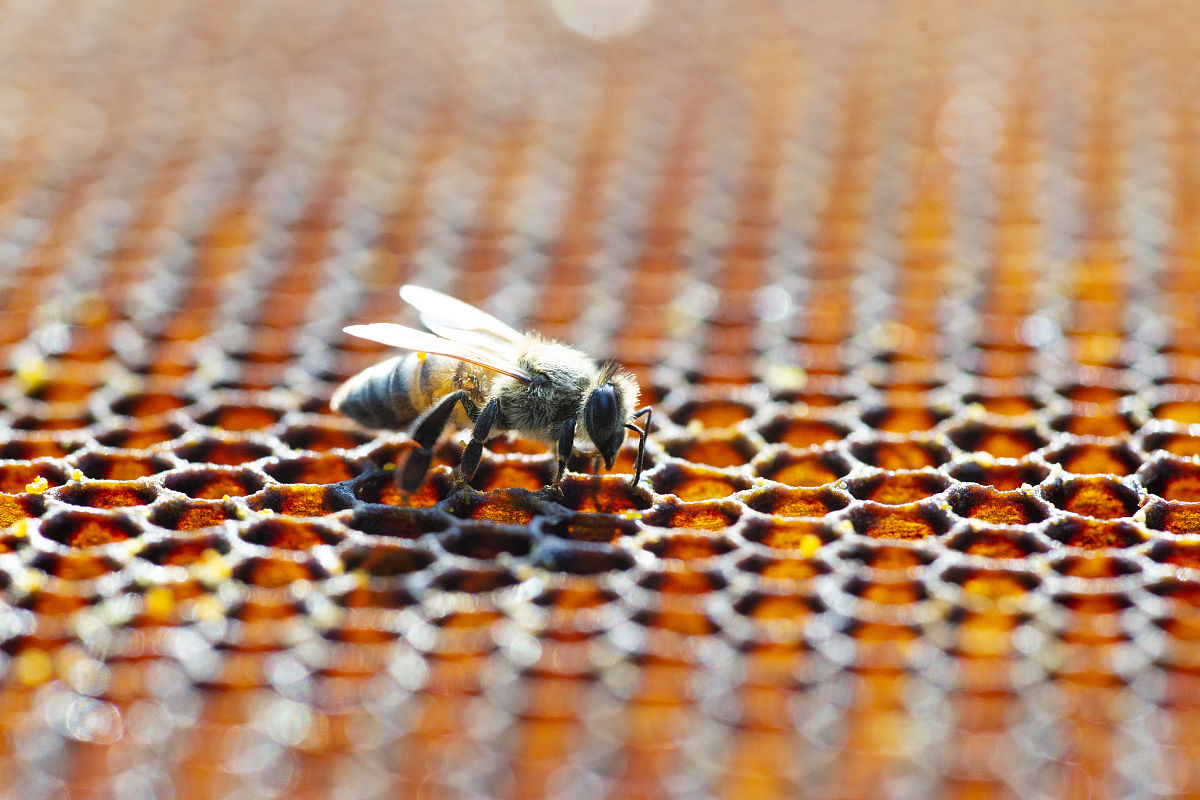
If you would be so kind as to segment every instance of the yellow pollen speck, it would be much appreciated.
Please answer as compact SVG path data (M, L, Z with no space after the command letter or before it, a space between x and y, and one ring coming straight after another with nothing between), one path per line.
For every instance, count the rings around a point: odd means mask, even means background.
M84 473L78 469L74 469L70 475L70 480L77 482L82 481L85 477Z
M18 365L14 374L15 381L23 391L27 393L38 388L47 380L46 361L39 357L32 357L24 360Z
M43 650L34 648L22 652L14 660L14 672L19 682L26 686L35 686L45 682L51 678L53 673L53 662L50 656Z
M25 486L25 492L31 494L43 494L49 487L49 483L46 477L42 476L39 476Z
M799 547L802 554L806 557L810 557L815 554L818 549L822 546L822 540L814 534L805 534L800 538Z
M162 619L168 617L174 606L174 596L171 590L165 587L157 586L146 591L144 595L144 605L146 614L151 617Z
M419 361L423 362L427 357L427 353L423 352L417 352L417 356L418 360Z

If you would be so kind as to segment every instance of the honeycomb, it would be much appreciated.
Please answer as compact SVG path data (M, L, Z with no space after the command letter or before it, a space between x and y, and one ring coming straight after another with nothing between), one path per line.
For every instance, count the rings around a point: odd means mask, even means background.
M1200 12L1192 3L946 2L695 3L684 0L552 0L534 3L83 1L4 4L0 41L0 796L7 798L730 798L1200 798L1200 64ZM632 438L610 474L574 460L559 502L536 493L555 473L545 447L504 435L491 442L470 492L451 490L464 435L444 438L427 482L409 494L394 479L411 442L404 431L366 431L328 409L338 383L387 355L381 347L341 334L347 323L417 320L395 292L406 281L432 287L631 367L655 411L642 484L631 488Z

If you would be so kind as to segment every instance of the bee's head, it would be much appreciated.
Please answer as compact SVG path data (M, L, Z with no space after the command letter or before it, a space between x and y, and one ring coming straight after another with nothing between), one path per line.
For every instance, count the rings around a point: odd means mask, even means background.
M605 366L596 382L592 386L585 401L582 414L583 427L605 464L606 469L611 469L618 451L626 435L626 426L638 397L638 387L633 377L627 373L618 369L614 363Z

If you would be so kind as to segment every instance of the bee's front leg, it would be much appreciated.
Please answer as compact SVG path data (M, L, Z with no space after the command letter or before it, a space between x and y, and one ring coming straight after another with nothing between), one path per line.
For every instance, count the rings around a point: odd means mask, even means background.
M561 484L565 475L567 463L574 449L574 443L576 422L573 417L565 423L558 439L556 448L557 462L556 474L551 485L547 487L547 491L557 496L562 496Z
M483 444L490 436L499 411L499 398L494 398L485 405L476 418L471 439L465 449L456 474L456 484L469 484L477 469L482 456Z

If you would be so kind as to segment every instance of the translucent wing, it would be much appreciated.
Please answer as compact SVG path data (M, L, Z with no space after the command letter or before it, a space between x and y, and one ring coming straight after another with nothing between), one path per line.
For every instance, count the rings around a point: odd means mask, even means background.
M344 328L345 332L357 337L408 350L445 356L474 364L489 370L513 377L527 383L533 380L531 376L510 360L497 353L459 341L454 341L400 325L388 323L372 323L361 325L354 325Z
M437 291L409 284L400 288L400 294L403 299L418 310L422 323L433 332L454 342L460 342L486 350L492 350L512 358L514 349L524 338L523 334L489 314L473 306Z

